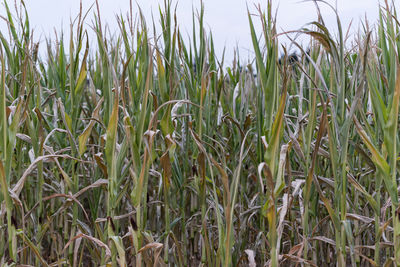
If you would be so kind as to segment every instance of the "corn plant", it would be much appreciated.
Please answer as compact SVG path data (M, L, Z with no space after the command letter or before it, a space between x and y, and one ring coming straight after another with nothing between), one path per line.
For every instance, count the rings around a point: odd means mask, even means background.
M385 1L375 28L364 20L357 34L350 34L334 7L322 1L314 1L318 19L288 32L279 32L274 1L267 1L266 11L249 5L247 12L253 55L245 59L236 47L232 63L223 55L216 54L213 36L205 20L207 4L192 12L193 26L188 33L175 11L175 1L165 0L152 20L146 19L141 10L130 1L127 13L115 16L119 31L114 33L103 19L97 2L88 10L81 10L71 21L68 40L62 32L49 36L44 42L36 43L24 1L16 2L14 8L5 1L3 11L8 30L0 33L0 228L0 266L190 266L400 266L400 235L398 185L399 99L400 95L399 62L399 24L395 6ZM336 29L329 30L320 11L320 5L328 5L336 19ZM296 39L301 35L310 41L307 46L300 45ZM288 44L280 42L283 34L291 40Z

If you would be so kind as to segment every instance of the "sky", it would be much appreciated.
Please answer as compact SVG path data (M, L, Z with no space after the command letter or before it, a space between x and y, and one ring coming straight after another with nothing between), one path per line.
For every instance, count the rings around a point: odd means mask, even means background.
M252 13L257 13L254 5L260 5L265 10L266 0L203 0L205 11L205 27L212 31L217 55L221 55L226 46L226 57L232 60L234 48L238 47L240 53L252 58L252 46L248 22L247 9ZM25 0L31 25L35 30L35 37L44 42L46 36L54 36L54 29L58 32L62 29L68 33L70 19L77 15L79 11L80 0ZM272 0L273 9L277 11L277 32L282 32L300 29L307 23L318 19L314 3L297 0ZM355 32L359 29L360 23L366 15L371 24L377 21L379 9L379 0L326 0L332 5L337 7L344 29L353 21L351 32ZM118 31L115 15L128 13L130 0L99 0L101 14L103 23L107 23L112 31ZM173 0L173 4L177 4L177 16L181 30L189 36L192 26L192 10L200 9L200 0ZM153 16L158 21L158 7L164 0L133 0L134 13L138 12L139 5L149 22ZM321 9L326 23L330 29L335 30L336 21L334 12L325 5L321 4ZM86 10L95 2L92 0L82 0L83 9ZM93 17L91 12L87 21L89 32ZM0 16L5 14L3 0L0 9ZM282 36L279 42L289 44L288 39ZM0 32L5 30L4 22L0 22ZM8 0L11 6L14 0ZM258 21L254 18L256 25Z

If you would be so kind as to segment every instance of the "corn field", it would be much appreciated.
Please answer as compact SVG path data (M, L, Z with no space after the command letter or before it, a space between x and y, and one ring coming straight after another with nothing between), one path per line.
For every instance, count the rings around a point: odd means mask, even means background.
M249 35L252 39L253 58L244 59L236 52L233 62L224 62L224 56L215 54L212 32L204 26L204 7L193 12L193 27L189 39L184 36L172 2L165 0L156 19L147 23L141 11L134 13L132 2L127 15L116 16L120 32L112 33L101 18L97 2L89 12L82 10L71 22L68 40L61 34L39 44L35 42L24 2L18 2L21 12L14 13L13 6L4 1L8 31L0 34L0 266L308 266L400 266L399 142L400 58L400 24L394 3L383 1L377 22L362 21L358 33L349 35L334 7L322 1L314 1L318 19L290 33L277 32L274 2L269 0L265 10L256 6L248 6ZM328 29L319 10L320 5L328 5L338 20L334 31ZM306 37L310 44L304 47L296 43L296 36ZM287 35L293 50L278 40Z

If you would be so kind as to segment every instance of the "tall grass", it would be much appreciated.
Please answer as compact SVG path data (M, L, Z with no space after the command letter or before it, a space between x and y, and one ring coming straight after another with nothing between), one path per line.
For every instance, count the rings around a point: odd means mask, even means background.
M309 47L302 47L289 35L298 52L295 57L278 41L283 33L277 32L274 4L268 0L266 9L248 7L249 33L253 43L254 56L246 63L236 52L234 61L226 63L223 56L215 53L213 37L204 20L205 6L193 12L193 28L189 39L185 37L172 2L166 0L159 8L159 17L149 24L140 11L134 15L132 2L128 14L116 16L120 32L113 35L101 17L98 2L87 14L82 10L71 24L69 39L60 34L44 44L35 43L23 1L17 16L4 1L8 32L0 32L0 236L0 266L361 266L400 266L400 233L398 185L399 102L400 92L399 68L400 26L394 6L386 2L380 9L379 21L372 28L366 20L357 34L347 39L346 29L335 9L330 7L337 20L337 30L330 33L319 11L319 2L315 1L318 19L295 31L310 38ZM87 26L88 14L95 10L92 27ZM90 31L94 32L96 42L90 42Z

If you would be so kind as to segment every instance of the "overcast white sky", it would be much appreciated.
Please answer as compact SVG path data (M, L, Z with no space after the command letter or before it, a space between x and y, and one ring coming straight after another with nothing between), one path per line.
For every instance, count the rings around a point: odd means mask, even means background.
M217 53L221 54L224 46L227 46L227 58L232 57L234 47L238 46L242 55L246 56L251 54L252 46L249 31L247 12L247 5L251 12L255 13L254 3L265 7L266 0L203 0L205 7L205 18L206 26L212 30ZM78 14L80 0L25 0L29 14L31 25L35 30L36 37L52 36L54 29L68 31L70 17ZM316 10L313 3L296 0L273 0L274 9L278 8L277 19L279 32L299 29L306 23L316 19ZM361 20L367 15L370 22L374 22L378 19L379 0L327 0L331 5L337 5L343 26L348 26L353 19L353 31L357 29ZM118 30L114 14L125 13L129 10L129 0L99 0L103 23L107 22L112 30ZM192 8L198 9L200 5L200 0L179 0L177 11L180 28L187 28L187 33L191 31ZM149 21L151 20L151 11L158 20L158 6L164 0L137 0L134 4L134 12L138 11L136 3L141 7ZM335 25L334 13L321 3L325 21L332 30ZM84 10L93 4L94 0L82 0ZM4 15L4 8L2 4L0 14ZM91 23L91 14L86 22ZM0 30L4 31L4 25L0 25ZM11 6L14 0L8 0ZM178 3L174 0L173 3Z

